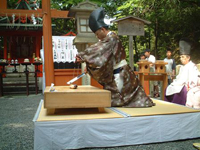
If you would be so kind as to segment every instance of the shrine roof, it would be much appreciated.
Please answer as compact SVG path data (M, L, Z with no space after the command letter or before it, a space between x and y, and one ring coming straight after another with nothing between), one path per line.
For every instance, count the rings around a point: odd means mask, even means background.
M140 21L144 23L145 24L151 24L151 22L137 17L133 16L129 16L121 18L111 21L112 22L119 22L125 20L132 19Z
M40 17L32 15L31 17L24 16L19 14L14 14L13 12L12 17L10 17L6 14L4 17L0 17L0 30L5 29L15 29L13 28L20 29L26 29L27 31L27 27L32 27L28 30L32 30L31 28L41 28L43 25L43 19ZM26 0L19 0L17 3L17 7L16 5L15 9L24 10L37 10L39 8L38 4L31 0L29 2ZM55 26L55 23L54 25L51 26Z

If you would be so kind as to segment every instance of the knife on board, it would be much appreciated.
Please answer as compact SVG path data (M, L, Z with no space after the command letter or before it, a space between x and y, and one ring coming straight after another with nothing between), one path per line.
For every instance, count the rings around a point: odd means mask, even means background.
M85 72L76 77L67 82L67 84L71 84L81 78L87 74Z

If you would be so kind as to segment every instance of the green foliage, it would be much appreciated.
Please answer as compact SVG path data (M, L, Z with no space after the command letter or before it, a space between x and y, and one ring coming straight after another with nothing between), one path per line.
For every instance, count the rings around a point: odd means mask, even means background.
M138 54L142 52L146 48L150 47L150 48L157 59L164 59L166 54L166 48L169 47L174 50L173 54L178 64L179 62L179 53L178 44L179 40L183 37L189 37L193 41L194 45L193 53L192 54L192 58L194 62L199 63L200 61L197 54L200 49L200 18L200 4L200 0L159 0L161 1L153 0L126 0L123 5L122 5L117 8L117 12L118 12L115 16L119 18L131 15L145 19L151 21L151 25L146 26L145 31L145 37L137 37L137 44Z
M111 17L121 18L130 15L136 16L146 20L151 21L151 25L145 25L145 36L138 36L134 39L136 40L137 52L134 48L135 55L139 55L145 48L150 48L152 52L156 57L158 59L164 59L166 54L166 47L169 47L174 50L173 52L173 56L176 60L177 63L179 63L179 48L178 44L179 40L183 37L189 37L193 42L194 48L193 46L192 58L195 63L200 63L199 55L200 47L200 0L89 0L95 3L99 6L105 8L107 14ZM61 35L65 34L70 31L76 32L75 19L52 19L52 23L56 24L56 26L53 30L53 35ZM72 7L83 1L84 0L51 0L51 8L61 10L68 10ZM120 36L127 53L127 59L128 57L128 36ZM8 0L8 8L15 8L18 0ZM116 23L109 28L117 33L117 28ZM37 0L40 2L40 8L42 0Z

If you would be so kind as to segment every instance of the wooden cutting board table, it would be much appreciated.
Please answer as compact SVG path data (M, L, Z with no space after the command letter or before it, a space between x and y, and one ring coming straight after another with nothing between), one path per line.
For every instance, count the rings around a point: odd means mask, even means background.
M97 88L97 87L90 86L86 85L87 86L81 85L79 85L77 89L70 89L70 87L68 86L55 86L55 91L50 91L50 86L47 86L44 92L44 108L46 108L48 114L53 114L55 113L55 109L62 108L98 108L99 110L99 112L103 112L105 107L111 107L111 92L107 90Z

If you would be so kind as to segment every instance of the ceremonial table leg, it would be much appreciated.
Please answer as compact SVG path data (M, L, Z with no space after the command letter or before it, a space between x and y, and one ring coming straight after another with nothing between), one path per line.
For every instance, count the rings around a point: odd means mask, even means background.
M29 94L29 77L28 79L29 72L24 73L26 74L26 87L27 97Z
M2 74L0 72L0 97L3 96L3 83Z
M105 111L104 107L98 107L98 111L101 112L105 112Z
M14 65L14 69L13 73L17 73L18 72L16 68L16 65Z
M36 65L36 72L39 72L38 67L38 65Z
M38 90L37 77L37 72L35 72L35 88L36 96L38 94Z
M7 72L5 70L5 66L3 64L3 68L2 72Z
M48 115L53 115L55 113L55 109L53 108L49 109L48 107L47 112Z
M142 86L144 89L144 74L142 73L139 74L139 79Z
M162 98L164 101L165 91L166 90L168 83L168 79L167 74L163 74L163 85L162 89L163 93Z

